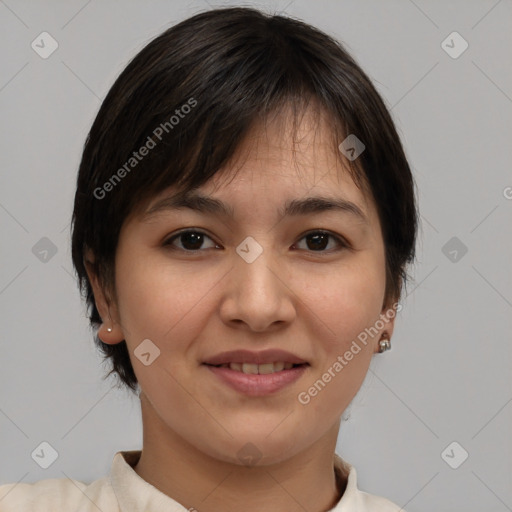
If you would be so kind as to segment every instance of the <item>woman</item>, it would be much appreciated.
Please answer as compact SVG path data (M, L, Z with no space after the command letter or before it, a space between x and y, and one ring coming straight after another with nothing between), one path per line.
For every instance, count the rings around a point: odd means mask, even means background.
M89 484L61 479L0 487L1 511L58 510L146 511L151 510L244 511L401 511L391 501L358 490L355 468L334 453L342 415L362 384L373 355L388 350L407 266L414 258L417 218L413 178L392 119L369 79L339 43L306 23L245 8L211 10L183 21L151 41L125 68L105 98L87 139L79 171L73 218L72 258L97 332L95 340L122 383L140 395L144 430L143 449L116 453L110 476Z

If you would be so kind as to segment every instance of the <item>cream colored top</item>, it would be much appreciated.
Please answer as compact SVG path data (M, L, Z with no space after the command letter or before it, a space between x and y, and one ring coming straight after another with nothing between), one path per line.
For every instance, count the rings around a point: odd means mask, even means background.
M47 479L32 483L19 483L0 485L0 512L165 512L185 512L189 510L141 478L133 469L139 459L141 450L117 452L113 458L110 474L89 484L65 478L59 479ZM340 501L328 512L406 512L385 498L371 495L358 489L356 470L335 453L335 469L338 475L348 473L347 487Z

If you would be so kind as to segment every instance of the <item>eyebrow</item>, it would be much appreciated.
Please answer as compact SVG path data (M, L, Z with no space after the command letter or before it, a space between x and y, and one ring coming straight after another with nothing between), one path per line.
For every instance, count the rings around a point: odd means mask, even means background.
M179 193L175 195L166 197L157 202L152 206L143 214L142 221L146 221L157 213L169 210L184 209L190 209L202 213L212 214L221 217L225 217L234 218L234 212L233 207L224 203L218 199L202 195L196 192L191 192L187 193ZM336 197L313 196L300 199L294 199L286 202L283 207L278 210L279 219L288 216L302 216L319 213L332 210L349 214L355 217L364 223L368 224L368 219L359 206L352 202L342 198Z

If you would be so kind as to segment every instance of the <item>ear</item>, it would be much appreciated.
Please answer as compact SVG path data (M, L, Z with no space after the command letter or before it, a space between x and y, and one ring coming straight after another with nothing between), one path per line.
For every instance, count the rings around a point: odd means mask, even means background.
M391 298L391 299L385 302L381 310L380 319L384 324L381 330L381 333L376 338L376 340L374 352L379 352L379 342L384 339L388 339L391 340L393 334L395 323L396 316L399 310L400 311L402 307L395 298Z
M106 292L100 282L100 280L94 269L94 264L95 260L94 255L90 249L87 249L84 257L84 263L89 280L93 290L95 303L102 320L102 324L98 330L98 336L104 343L111 344L116 344L122 342L125 338L119 320L117 305L112 301L107 298ZM111 329L110 333L108 329Z

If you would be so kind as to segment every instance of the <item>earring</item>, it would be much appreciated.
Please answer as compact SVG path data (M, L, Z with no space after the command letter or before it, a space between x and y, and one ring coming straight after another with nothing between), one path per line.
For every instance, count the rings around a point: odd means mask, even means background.
M386 351L391 349L391 344L390 339L383 339L379 341L379 353L382 353Z
M110 326L108 329L107 327L107 332L111 333L112 332L112 328Z

